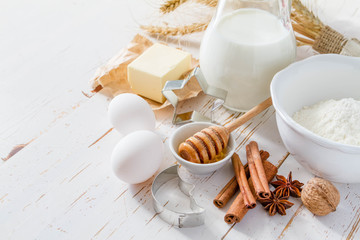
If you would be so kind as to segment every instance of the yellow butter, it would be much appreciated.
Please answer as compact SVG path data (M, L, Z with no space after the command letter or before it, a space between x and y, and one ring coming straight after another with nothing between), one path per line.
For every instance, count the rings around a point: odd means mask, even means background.
M161 92L166 82L170 80L178 80L182 74L190 70L191 64L191 56L189 53L161 44L156 43L148 49L141 55L131 63L128 66L127 73L129 82L133 91L138 94L158 102L163 103L165 99Z

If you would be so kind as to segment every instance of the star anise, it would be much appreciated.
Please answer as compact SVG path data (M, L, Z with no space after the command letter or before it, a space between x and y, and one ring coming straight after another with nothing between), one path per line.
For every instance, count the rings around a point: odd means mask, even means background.
M292 173L290 170L290 172L287 179L283 176L279 175L276 175L276 177L277 181L271 182L271 185L275 187L276 188L275 191L277 193L279 192L281 196L287 197L287 199L290 195L294 197L299 197L301 196L302 186L305 185L297 180L292 181Z
M282 215L286 215L286 209L287 209L293 206L295 204L288 201L286 197L283 196L282 197L280 192L276 192L274 195L274 192L271 192L271 195L267 198L263 198L259 199L259 202L264 206L266 210L268 210L270 216L272 216L276 214L276 212L277 212Z

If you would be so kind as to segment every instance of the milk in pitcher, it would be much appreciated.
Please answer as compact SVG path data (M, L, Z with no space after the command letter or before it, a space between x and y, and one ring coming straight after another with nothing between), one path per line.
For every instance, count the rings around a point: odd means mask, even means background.
M210 84L228 91L228 94L224 104L227 108L237 111L247 111L270 96L270 83L273 77L277 72L285 67L295 59L296 51L296 43L292 30L286 29L278 17L264 10L253 8L244 8L236 10L224 15L214 23L213 28L208 30L205 35L201 45L200 56L200 66L205 77L209 84Z

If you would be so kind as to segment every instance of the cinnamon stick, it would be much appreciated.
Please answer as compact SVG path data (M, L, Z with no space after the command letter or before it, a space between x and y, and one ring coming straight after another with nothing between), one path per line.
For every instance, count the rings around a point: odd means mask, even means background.
M214 199L213 202L213 203L216 207L220 208L224 207L227 203L235 194L239 189L235 176L223 187L223 188Z
M240 192L237 196L227 212L224 218L225 222L229 223L240 222L246 214L247 213L249 209L247 209L244 203L244 197L242 193ZM277 167L267 161L264 161L263 164L267 180L269 182L274 178L277 173ZM249 186L252 192L255 193L255 191L253 183L251 177L249 180Z
M256 202L252 192L251 191L248 184L248 180L246 176L244 167L238 155L239 154L234 153L232 157L232 161L236 179L240 189L243 195L245 205L248 209L252 209L256 207Z
M224 207L227 203L235 194L239 189L239 187L235 177L233 177L223 188L214 199L213 202L216 207L220 208ZM265 151L261 150L260 153L262 161L264 161L268 159L270 155L267 151ZM245 164L244 167L247 178L249 178L249 173L248 164Z
M258 145L255 141L251 141L249 144L249 145L251 152L253 161L254 161L258 177L263 189L263 191L257 193L260 197L265 198L270 196L270 191L268 182L266 177L259 150Z
M264 188L262 184L258 175L258 172L255 165L254 158L253 160L251 149L249 145L247 145L246 148L246 153L249 169L251 178L253 182L255 191L257 196L259 196L264 192Z

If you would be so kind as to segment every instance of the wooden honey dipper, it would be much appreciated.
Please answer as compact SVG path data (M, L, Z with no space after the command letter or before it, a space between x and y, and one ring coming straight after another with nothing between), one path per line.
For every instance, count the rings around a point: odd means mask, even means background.
M211 126L202 130L185 140L185 142L181 143L178 150L180 156L185 159L192 162L197 163L208 163L213 159L227 147L230 133L249 120L260 113L267 108L272 105L272 100L270 96L269 98L264 101L253 108L237 119L232 122L227 126Z

